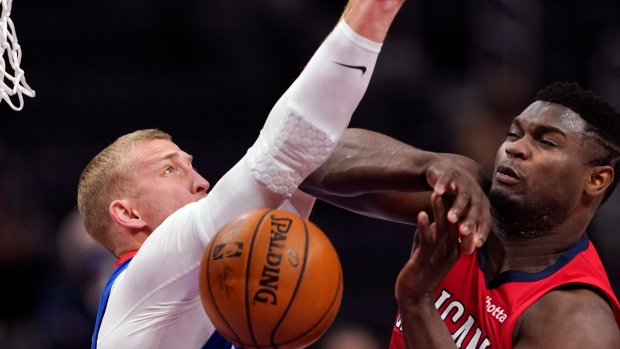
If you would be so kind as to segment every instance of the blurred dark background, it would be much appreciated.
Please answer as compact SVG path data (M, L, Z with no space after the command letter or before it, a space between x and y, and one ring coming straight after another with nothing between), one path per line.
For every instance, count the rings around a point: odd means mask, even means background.
M244 153L253 142L273 104L288 87L335 24L346 2L342 0L284 0L134 1L14 0L11 14L23 54L21 66L37 97L25 98L23 111L14 111L3 100L0 107L0 348L88 348L99 294L112 263L111 255L91 243L75 213L77 181L82 169L93 156L119 136L140 128L159 128L170 133L176 143L195 157L195 166L213 185ZM620 107L620 3L616 0L511 0L500 1L408 0L397 17L384 46L367 93L354 116L351 126L377 130L423 149L469 155L491 171L495 153L512 119L530 103L537 90L555 80L576 81ZM398 272L409 256L413 228L358 216L319 202L310 218L330 236L341 257L345 277L344 298L336 321L315 348L386 348L396 311L393 288ZM620 262L615 252L620 251L620 194L616 194L600 210L588 231L602 257L616 292L620 291Z

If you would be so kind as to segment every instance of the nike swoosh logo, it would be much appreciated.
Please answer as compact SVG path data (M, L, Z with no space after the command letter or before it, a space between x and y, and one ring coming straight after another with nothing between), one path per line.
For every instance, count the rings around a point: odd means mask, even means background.
M364 75L367 69L365 66L357 66L349 65L333 61L335 63L341 66L349 68L354 69L360 70L362 73L362 75Z

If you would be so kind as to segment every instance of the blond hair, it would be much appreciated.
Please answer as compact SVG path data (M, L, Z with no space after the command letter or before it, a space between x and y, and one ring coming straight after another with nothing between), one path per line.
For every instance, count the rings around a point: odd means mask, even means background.
M86 229L91 237L104 247L114 253L115 244L109 231L112 221L108 212L110 203L120 194L130 195L133 190L131 183L137 173L137 164L128 157L129 151L134 145L156 139L171 140L171 136L164 132L157 129L146 129L136 131L120 137L94 157L85 168L80 177L77 196L78 208Z

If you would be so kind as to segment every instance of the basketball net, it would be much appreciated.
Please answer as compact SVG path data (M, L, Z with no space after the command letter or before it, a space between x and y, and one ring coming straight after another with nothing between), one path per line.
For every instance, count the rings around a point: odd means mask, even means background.
M34 97L35 93L25 81L24 72L20 67L21 57L21 50L17 38L14 25L10 17L10 13L12 4L12 0L1 0L2 10L0 17L0 103L4 100L9 104L12 109L18 111L23 108L23 95L30 97ZM13 95L18 95L19 104L17 106L10 100ZM7 54L7 59L5 62L5 50ZM12 73L8 69L12 70Z

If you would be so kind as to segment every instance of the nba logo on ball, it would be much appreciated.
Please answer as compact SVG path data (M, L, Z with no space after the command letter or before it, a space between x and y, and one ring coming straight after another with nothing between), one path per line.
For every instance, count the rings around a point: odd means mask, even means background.
M329 327L337 314L341 301L343 289L342 269L335 249L325 234L310 221L288 211L267 209L259 209L238 216L222 228L207 245L200 265L199 286L202 303L207 314L219 332L237 347L248 349L263 348L297 349L307 347L318 339Z

